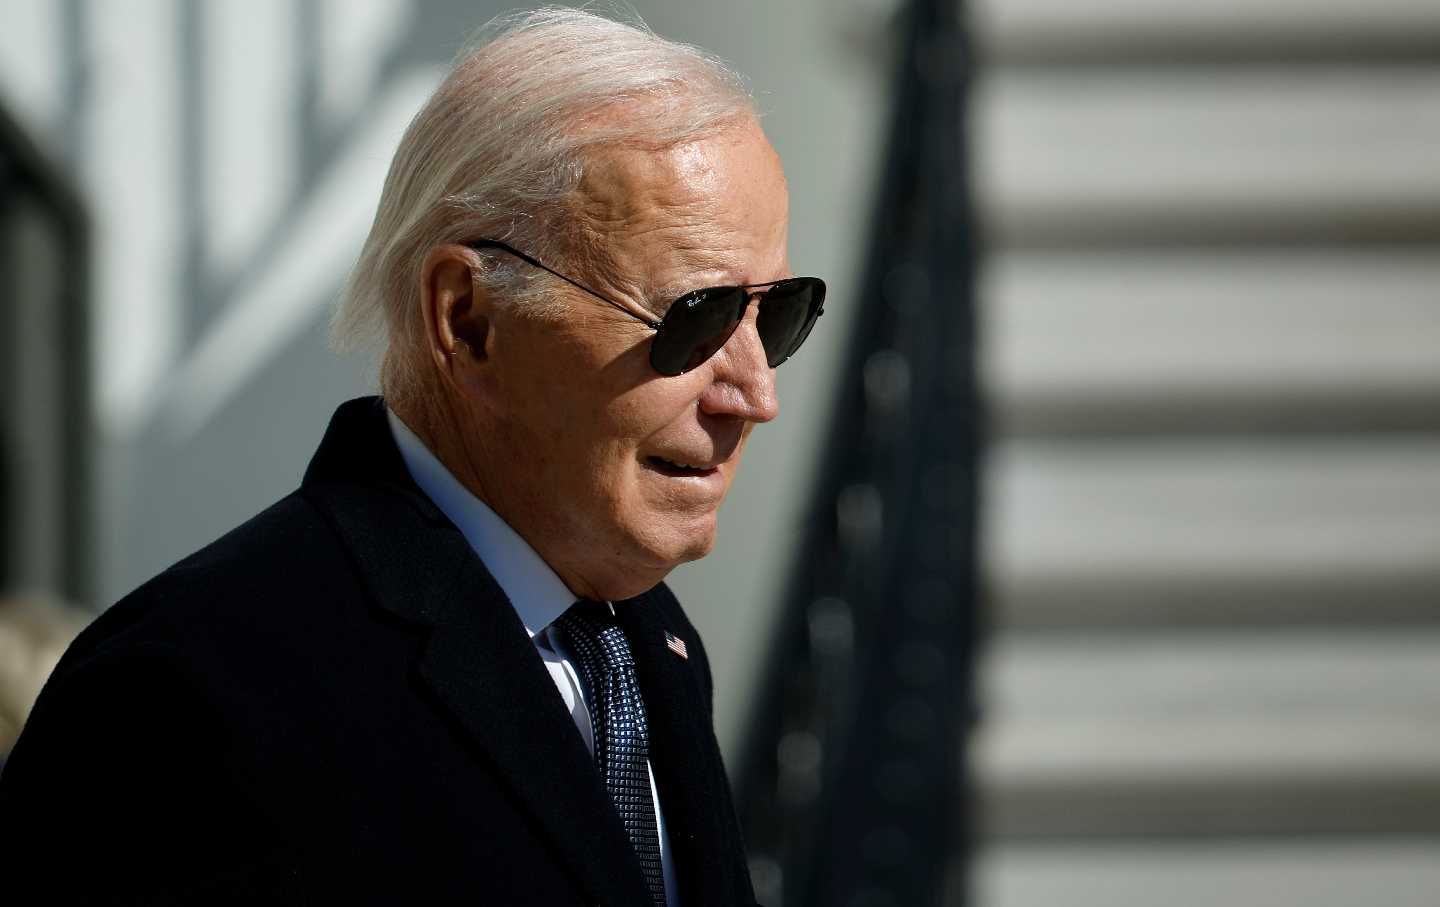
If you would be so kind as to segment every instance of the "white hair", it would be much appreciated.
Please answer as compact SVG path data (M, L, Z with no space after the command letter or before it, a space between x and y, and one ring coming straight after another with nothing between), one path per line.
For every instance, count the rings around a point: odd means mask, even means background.
M481 30L407 129L390 166L375 219L332 322L332 336L341 348L374 344L385 349L380 378L383 392L392 400L417 394L428 370L420 366L426 346L420 304L420 272L426 256L435 245L486 238L504 241L558 267L594 251L582 248L569 205L584 173L586 154L600 147L634 143L662 147L706 136L757 112L739 76L710 54L657 36L641 23L630 25L577 9L549 8L498 18ZM550 284L545 275L497 254L481 277L502 299L537 306Z

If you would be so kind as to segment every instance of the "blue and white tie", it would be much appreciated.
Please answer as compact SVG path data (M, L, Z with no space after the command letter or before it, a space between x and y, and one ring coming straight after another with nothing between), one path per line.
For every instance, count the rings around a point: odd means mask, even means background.
M642 866L655 907L665 907L666 901L656 817L648 770L648 733L645 709L630 647L608 604L584 599L567 610L555 623L567 636L587 684L587 702L594 732L594 758L608 793Z

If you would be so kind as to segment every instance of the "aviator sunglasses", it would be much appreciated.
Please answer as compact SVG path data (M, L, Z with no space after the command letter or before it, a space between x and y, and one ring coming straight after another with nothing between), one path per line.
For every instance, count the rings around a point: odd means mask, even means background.
M660 321L654 321L556 271L536 259L497 240L480 240L464 244L477 252L492 248L513 256L560 279L633 317L655 331L650 354L651 367L663 376L678 376L698 366L726 344L741 322L751 299L758 299L756 327L770 367L777 367L792 355L806 339L822 311L826 284L816 277L796 277L750 285L708 287L687 292L673 301Z

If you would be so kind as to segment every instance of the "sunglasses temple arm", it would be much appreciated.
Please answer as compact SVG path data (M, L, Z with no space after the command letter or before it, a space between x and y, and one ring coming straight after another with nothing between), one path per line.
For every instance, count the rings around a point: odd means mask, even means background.
M507 253L566 282L580 290L606 303L656 330L660 330L661 322L653 322L638 315L619 303L583 285L571 278L552 269L536 259L499 241L487 240L468 244L470 248L478 251L488 248L498 249Z

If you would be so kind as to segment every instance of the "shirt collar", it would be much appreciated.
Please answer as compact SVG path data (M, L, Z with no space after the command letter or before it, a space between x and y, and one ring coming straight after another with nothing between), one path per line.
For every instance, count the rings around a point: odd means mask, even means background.
M532 640L578 600L553 570L518 533L461 483L394 412L387 407L387 418L393 437L408 471L418 486L461 532L508 598Z

